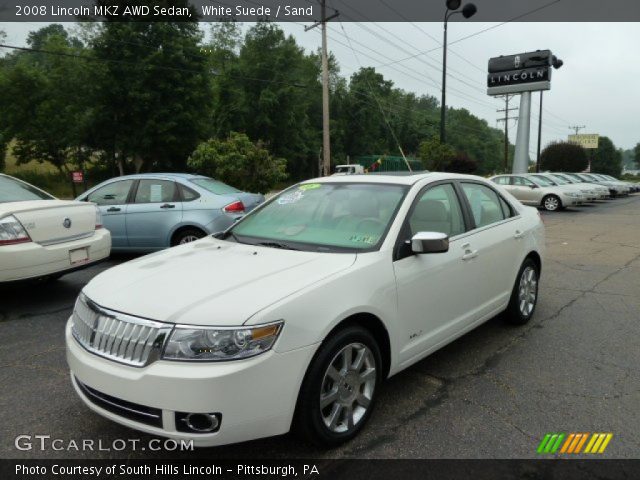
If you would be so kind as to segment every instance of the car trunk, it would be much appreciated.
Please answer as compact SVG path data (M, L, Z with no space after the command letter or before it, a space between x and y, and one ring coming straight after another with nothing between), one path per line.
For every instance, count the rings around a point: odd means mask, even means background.
M262 194L258 194L242 192L235 195L239 198L238 199L242 202L245 207L245 212L249 212L255 208L259 205L264 202L264 197Z
M23 207L16 205L13 214L24 227L33 241L41 244L58 243L71 240L92 234L95 230L96 216L96 210L94 204L57 200L44 200L40 202L31 202Z

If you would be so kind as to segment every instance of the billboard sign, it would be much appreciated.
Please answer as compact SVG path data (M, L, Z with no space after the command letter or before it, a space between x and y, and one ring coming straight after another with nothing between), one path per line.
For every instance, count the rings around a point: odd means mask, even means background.
M586 149L598 149L599 134L576 134L568 136L568 142L577 144L581 146Z
M549 50L540 50L538 51L490 58L488 65L487 88L488 95L499 95L529 91L550 90L551 68L556 60Z

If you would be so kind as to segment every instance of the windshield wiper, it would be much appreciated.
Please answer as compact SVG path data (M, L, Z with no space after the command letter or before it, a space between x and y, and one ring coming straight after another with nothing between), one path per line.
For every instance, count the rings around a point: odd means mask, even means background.
M255 244L259 245L274 248L282 249L295 250L300 250L287 244L282 243L278 242L274 242L270 241L271 242L259 242Z

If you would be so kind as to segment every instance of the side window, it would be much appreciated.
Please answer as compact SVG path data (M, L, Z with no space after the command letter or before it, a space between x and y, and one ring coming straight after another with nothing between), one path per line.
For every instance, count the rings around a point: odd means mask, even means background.
M499 196L499 198L503 213L505 217L505 218L509 218L515 215L513 209L506 200L504 200L502 196Z
M112 205L125 204L131 187L133 183L133 180L123 180L119 181L113 182L98 189L87 196L87 201L94 202L99 205Z
M523 177L512 177L513 179L513 184L519 186L526 186L530 187L534 184L531 181Z
M510 177L498 177L493 180L494 182L495 183L501 185L509 185L510 183Z
M180 192L181 196L183 202L187 202L195 200L199 198L200 198L200 194L197 192L181 184L178 184L178 188Z
M480 184L470 183L462 183L462 187L465 194L470 205L473 217L477 228L483 227L503 220L506 218L498 195L495 191L488 187Z
M134 202L138 204L143 203L159 203L172 202L176 201L177 195L176 182L165 180L142 179L139 183L135 197Z
M409 219L409 224L411 231L411 235L421 232L439 232L447 234L451 237L463 233L465 228L462 212L455 190L451 184L442 184L430 188L422 194L415 206L413 211Z

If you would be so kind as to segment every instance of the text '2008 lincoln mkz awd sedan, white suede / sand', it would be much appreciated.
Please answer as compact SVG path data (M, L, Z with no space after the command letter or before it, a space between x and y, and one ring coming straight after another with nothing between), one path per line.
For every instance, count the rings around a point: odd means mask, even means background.
M192 441L199 446L219 445L285 433L293 428L314 443L332 447L355 436L370 416L381 382L501 312L510 323L523 324L530 319L536 306L544 243L544 227L536 209L522 205L501 187L479 177L440 173L422 173L407 175L355 175L312 180L291 187L243 218L225 233L134 260L97 275L82 291L66 329L67 356L75 391L91 409L118 423L153 434Z

